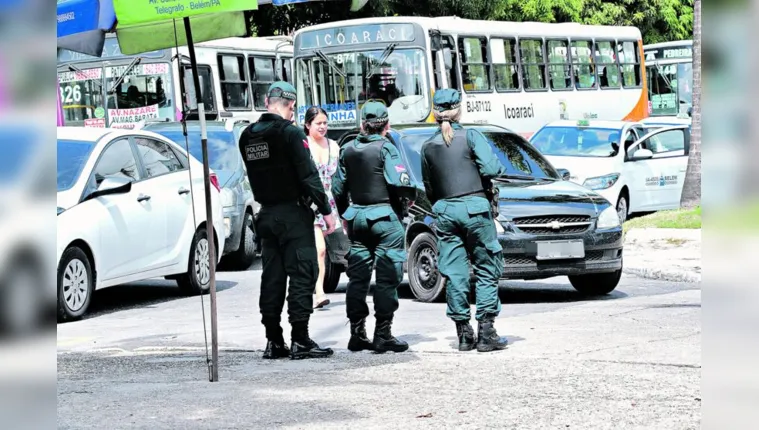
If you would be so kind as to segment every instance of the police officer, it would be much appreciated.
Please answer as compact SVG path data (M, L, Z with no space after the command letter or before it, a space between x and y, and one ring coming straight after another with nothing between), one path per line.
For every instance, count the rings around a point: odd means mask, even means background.
M490 179L506 173L505 168L492 151L486 139L479 131L465 128L458 124L461 115L459 91L450 89L436 91L433 100L434 108L433 113L440 127L437 133L422 145L421 154L423 181L436 218L439 255L438 269L447 280L447 316L455 321L457 330L460 351L471 351L475 345L475 335L469 322L471 317L468 295L470 291L470 275L467 259L470 254L476 278L476 318L479 323L476 345L478 351L485 352L506 348L506 341L500 339L494 326L494 321L501 308L498 292L498 283L503 270L501 250L486 189L490 189Z
M391 333L391 326L394 314L399 307L397 289L403 278L402 264L405 258L404 243L404 230L401 220L404 215L403 200L414 200L416 193L397 149L385 136L390 127L388 113L383 103L368 101L362 108L362 135L341 149L337 173L333 181L332 189L338 211L345 222L345 228L351 241L347 272L349 279L346 296L347 315L351 325L348 349L352 351L373 350L380 353L388 351L401 352L408 350L408 344L395 338ZM370 284L371 272L376 261L376 285L373 297L376 322L373 341L368 340L365 324L369 311L366 300ZM348 201L349 196L353 204L349 208Z
M292 123L296 98L296 89L287 82L275 82L269 87L265 101L268 112L263 114L258 121L245 129L240 138L239 145L256 201L261 205L255 227L262 242L262 255L263 269L259 305L268 343L263 357L267 359L290 357L294 359L328 357L334 352L328 348L320 348L309 336L308 325L312 309L312 299L318 272L318 264L313 229L314 213L310 206L313 201L327 223L328 234L335 230L335 219L309 150L307 139L303 131ZM291 349L285 344L280 321L287 291L286 284L289 276L288 313L291 326Z

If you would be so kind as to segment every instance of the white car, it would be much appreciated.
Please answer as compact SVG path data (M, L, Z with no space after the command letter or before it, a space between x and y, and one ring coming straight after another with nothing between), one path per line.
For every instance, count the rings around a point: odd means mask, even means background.
M654 211L679 208L686 170L690 143L690 127L686 124L675 124L668 126L625 121L563 120L546 124L531 137L530 143L542 153L555 168L569 170L569 180L596 191L615 205L623 223L631 213Z
M173 142L151 132L102 128L58 127L57 132L57 202L58 320L69 320L81 317L87 310L95 290L129 282L157 277L175 279L182 290L189 294L198 294L208 289L210 280L204 185L202 164ZM218 180L212 172L211 183L215 249L223 249L225 236ZM221 255L217 252L217 264Z

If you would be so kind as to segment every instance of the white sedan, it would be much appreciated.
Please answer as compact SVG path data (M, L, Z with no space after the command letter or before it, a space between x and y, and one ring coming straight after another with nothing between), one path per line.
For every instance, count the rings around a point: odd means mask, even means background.
M87 312L94 290L125 283L157 277L175 279L182 290L189 294L198 294L208 290L210 283L210 264L202 164L173 142L151 132L102 128L58 127L57 132L57 203L58 321L77 319ZM223 249L225 238L218 180L212 172L211 183L215 249Z

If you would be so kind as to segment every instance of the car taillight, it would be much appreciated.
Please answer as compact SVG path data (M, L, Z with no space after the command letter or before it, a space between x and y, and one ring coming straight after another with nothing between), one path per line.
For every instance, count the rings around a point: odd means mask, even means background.
M210 183L216 188L218 192L221 192L221 189L217 175L215 173L211 173L210 176Z

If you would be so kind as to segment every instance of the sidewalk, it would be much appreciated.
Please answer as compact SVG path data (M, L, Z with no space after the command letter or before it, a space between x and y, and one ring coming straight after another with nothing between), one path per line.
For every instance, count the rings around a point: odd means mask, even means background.
M630 274L650 279L678 282L701 282L701 229L667 229L647 228L645 229L632 229L626 233L624 255L624 272Z

